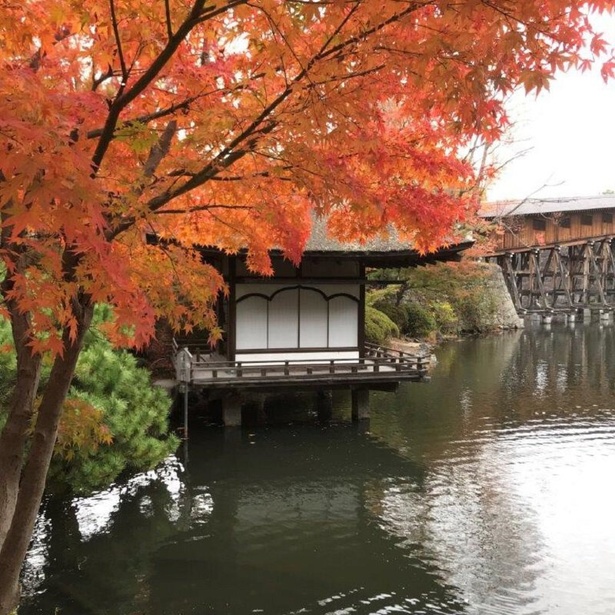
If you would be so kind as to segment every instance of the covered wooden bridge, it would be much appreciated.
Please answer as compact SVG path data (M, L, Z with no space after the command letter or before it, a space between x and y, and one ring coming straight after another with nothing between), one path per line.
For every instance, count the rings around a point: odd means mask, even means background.
M494 224L492 239L493 247L485 258L498 263L502 269L512 298L519 314L537 313L546 316L562 313L572 320L579 310L587 310L607 317L615 308L615 195L605 195L597 197L546 199L528 199L521 202L498 202L485 204L480 215Z
M224 338L213 350L197 339L176 340L173 348L177 380L186 392L198 393L204 399L221 401L225 425L240 425L241 407L254 394L302 389L322 391L341 387L351 391L353 419L367 418L369 389L394 390L401 381L418 381L426 379L430 358L372 345L365 341L365 304L366 268L424 265L433 262L459 259L461 251L470 246L472 242L458 243L429 254L421 254L406 243L393 238L372 240L366 244L343 243L328 237L324 221L317 220L300 266L296 267L276 251L271 254L274 276L263 278L247 270L244 254L228 255L214 248L202 247L203 259L221 270L228 284L229 294L219 300L218 319L225 332Z

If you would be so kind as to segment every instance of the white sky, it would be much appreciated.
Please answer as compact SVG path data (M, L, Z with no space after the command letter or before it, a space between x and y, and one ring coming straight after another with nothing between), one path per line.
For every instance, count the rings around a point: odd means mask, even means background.
M509 160L518 152L530 148L529 152L507 164L488 191L488 200L521 199L529 196L540 197L565 197L598 195L607 190L615 190L615 80L605 85L597 69L587 73L571 72L559 74L551 85L550 91L543 91L539 96L519 94L512 99L509 107L514 126L511 132L512 145L500 147L497 153L498 162ZM615 31L615 18L604 24L603 30L607 36Z

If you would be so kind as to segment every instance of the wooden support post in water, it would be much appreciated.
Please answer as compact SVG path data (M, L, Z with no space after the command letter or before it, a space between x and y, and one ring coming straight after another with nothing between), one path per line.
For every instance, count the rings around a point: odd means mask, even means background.
M222 400L223 412L223 419L225 427L237 427L241 426L242 417L241 414L241 398L237 395L229 395Z
M260 394L255 396L256 410L256 419L258 425L262 425L266 424L267 420L267 416L265 408L266 394Z
M332 391L319 389L316 393L315 408L319 422L326 422L331 419L333 411L333 402Z
M352 420L354 422L369 419L369 389L359 388L361 389L352 389L351 392Z
M183 427L183 439L188 440L188 408L189 388L192 377L192 358L188 350L185 348L178 352L175 359L177 368L177 375L180 382L179 391L183 393L183 412L184 416Z
M188 413L189 391L189 387L188 383L183 383L183 392L184 414L183 437L184 440L188 440L188 432L189 428L188 419Z

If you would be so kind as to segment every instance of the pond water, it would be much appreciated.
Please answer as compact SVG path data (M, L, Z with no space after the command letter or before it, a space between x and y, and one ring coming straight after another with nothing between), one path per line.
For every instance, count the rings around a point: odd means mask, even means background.
M408 384L396 394L372 393L370 427L352 426L346 396L338 394L331 423L285 421L294 408L278 414L279 424L236 431L192 427L188 461L184 450L156 471L140 475L91 497L63 503L48 502L40 518L25 577L28 598L19 615L246 614L443 614L586 615L613 614L615 605L615 333L613 326L558 326L448 344L437 351L439 363L429 384Z

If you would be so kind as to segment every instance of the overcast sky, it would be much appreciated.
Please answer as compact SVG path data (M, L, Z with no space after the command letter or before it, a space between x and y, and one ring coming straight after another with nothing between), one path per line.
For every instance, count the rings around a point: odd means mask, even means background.
M500 162L510 159L519 151L530 148L529 152L507 164L488 192L488 200L519 199L532 195L536 197L562 197L599 195L606 190L615 190L615 81L606 84L602 81L599 70L585 73L569 72L557 76L549 91L527 97L520 93L511 100L510 114L515 124L512 134L513 145L500 148L498 158ZM612 27L615 31L615 19L604 32Z

